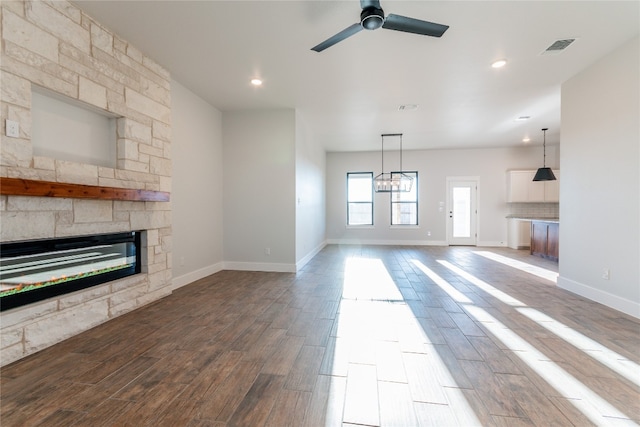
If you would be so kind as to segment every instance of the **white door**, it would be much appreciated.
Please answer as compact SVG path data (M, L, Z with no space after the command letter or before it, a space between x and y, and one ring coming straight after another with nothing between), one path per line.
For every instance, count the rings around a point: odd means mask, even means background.
M477 242L477 196L478 178L447 178L447 240L449 245L470 245L475 246Z

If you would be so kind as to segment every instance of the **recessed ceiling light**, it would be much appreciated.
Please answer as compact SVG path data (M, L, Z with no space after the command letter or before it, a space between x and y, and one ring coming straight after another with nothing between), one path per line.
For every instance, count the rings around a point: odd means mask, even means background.
M531 118L530 116L522 115L524 116L520 116L515 119L517 121L523 121L527 120Z
M253 79L251 79L251 84L255 86L261 86L263 82L262 81L261 79L255 78Z
M505 66L507 62L505 59L501 59L496 61L491 64L492 68L500 68Z
M526 143L530 142L530 138L528 137L524 137L522 141L522 142Z

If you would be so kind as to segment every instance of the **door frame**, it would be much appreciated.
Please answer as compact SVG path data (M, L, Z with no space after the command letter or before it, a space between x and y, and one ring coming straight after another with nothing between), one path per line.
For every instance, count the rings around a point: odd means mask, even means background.
M446 214L445 218L446 222L446 240L448 246L457 245L462 245L477 246L478 242L479 216L480 217L479 211L480 189L480 180L479 176L448 176L446 179ZM475 225L475 229L470 230L473 237L473 243L454 243L452 233L452 220L451 216L452 208L452 199L451 194L452 185L457 182L475 182L475 193L472 190L472 198L475 194L475 211L471 213L475 216L475 220L471 223Z

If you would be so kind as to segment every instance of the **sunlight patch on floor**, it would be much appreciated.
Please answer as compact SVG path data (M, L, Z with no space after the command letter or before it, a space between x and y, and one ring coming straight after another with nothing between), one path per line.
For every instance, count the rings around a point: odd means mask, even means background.
M529 307L521 307L516 309L522 314L577 348L604 365L631 381L640 387L640 366L627 358L609 349L603 345L573 329L537 310Z
M504 256L488 251L474 251L473 253L509 266L534 275L557 284L558 273L550 270Z
M482 312L482 317L490 319L481 323L509 349L532 369L551 386L570 402L588 418L597 425L609 425L613 422L612 418L630 425L636 425L627 416L563 369L524 339L511 330L480 307L472 306L464 306L470 315L476 317L478 312Z
M636 425L626 415L559 366L548 357L482 308L470 303L465 303L461 306L474 318L484 326L510 350L537 373L542 378L593 422L597 425L609 425L615 421L622 422L628 425ZM513 306L519 311L526 309L526 305L474 276L444 260L438 260L437 262L506 304ZM448 288L440 286L444 279L440 278L436 283L446 292ZM412 262L417 265L420 261L413 260Z
M492 286L446 261L438 261L438 262L476 286L505 303L514 306L520 305L515 309L522 314L548 330L594 359L640 386L640 366L627 358L609 349L603 345L554 319L538 310L534 309L511 297L505 298L505 293L496 289ZM488 252L475 252L481 255L488 254L509 260L509 258ZM522 269L515 265L511 265L516 268ZM520 261L510 260L518 263Z
M437 260L437 262L457 274L495 298L508 305L513 306L525 306L525 304L502 291L497 289L491 285L472 275L447 261L441 260Z
M362 258L354 257L347 259L345 267L343 294L343 299L383 301L399 301L404 300L402 296L384 265L380 259Z
M438 275L426 266L421 262L415 259L410 261L419 269L458 303L473 304L472 300L459 291Z
M429 402L439 407L438 416L449 425L481 426L480 422L428 335L401 293L381 259L352 257L348 259L345 266L343 293L336 324L332 364L328 369L331 375L346 375L345 381L331 382L331 393L342 394L343 399L332 395L331 405L327 409L325 426L336 425L339 410L343 412L342 422L358 425L421 425L428 419L424 406ZM457 297L466 297L458 292Z

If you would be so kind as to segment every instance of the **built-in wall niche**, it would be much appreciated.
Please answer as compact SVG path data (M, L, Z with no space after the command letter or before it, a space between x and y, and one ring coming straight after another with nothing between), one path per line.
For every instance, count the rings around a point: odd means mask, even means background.
M116 124L117 116L84 103L63 96L33 85L31 108L32 119L31 130L31 139L34 156L39 156L99 166L115 168L117 163L117 143Z

